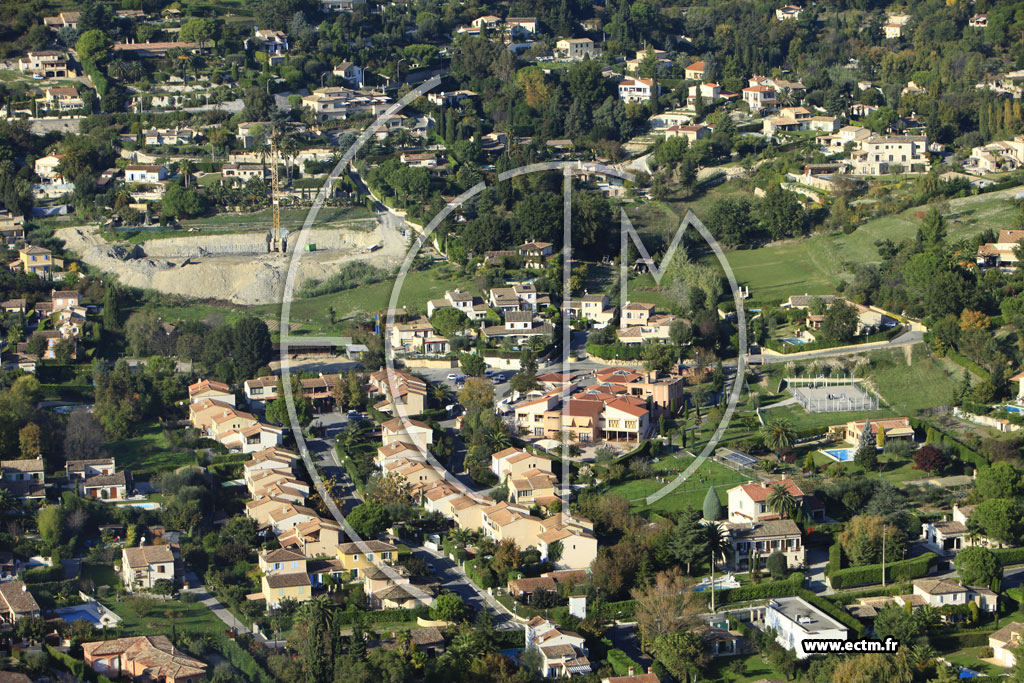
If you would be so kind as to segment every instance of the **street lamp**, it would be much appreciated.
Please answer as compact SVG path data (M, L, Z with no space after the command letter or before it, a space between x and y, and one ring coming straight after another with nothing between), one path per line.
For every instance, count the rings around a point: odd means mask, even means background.
M398 87L402 86L401 85L400 69L402 62L409 60L406 58L399 58L396 69L396 79L398 82Z

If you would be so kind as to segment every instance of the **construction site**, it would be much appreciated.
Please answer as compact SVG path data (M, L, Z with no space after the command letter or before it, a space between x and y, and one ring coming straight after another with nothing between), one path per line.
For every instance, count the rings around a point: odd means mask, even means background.
M125 285L198 299L216 299L243 305L278 303L282 300L284 285L298 233L281 234L286 252L268 251L267 232L254 230L246 233L193 235L146 240L138 244L110 242L101 233L99 227L84 228L71 227L58 230L56 235L76 257L93 267L114 275ZM316 248L308 251L304 245L295 285L297 289L307 278L325 279L334 273L341 264L361 259L382 268L396 267L405 256L406 244L403 235L377 220L374 230L352 229L336 225L316 226L310 229L308 243Z

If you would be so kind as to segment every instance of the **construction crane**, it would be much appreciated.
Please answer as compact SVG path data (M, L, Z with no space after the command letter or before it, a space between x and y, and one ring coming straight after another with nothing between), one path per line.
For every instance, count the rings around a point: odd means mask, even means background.
M278 161L278 152L275 138L271 138L270 146L272 170L272 204L273 222L271 230L268 236L268 252L286 252L286 246L285 239L282 233L280 213L280 191Z

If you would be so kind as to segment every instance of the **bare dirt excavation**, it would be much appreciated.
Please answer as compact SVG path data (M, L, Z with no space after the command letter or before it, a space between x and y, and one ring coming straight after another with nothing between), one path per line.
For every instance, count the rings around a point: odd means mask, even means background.
M119 281L130 286L201 299L220 299L243 305L271 304L281 302L291 255L296 246L298 230L288 236L288 255L267 253L266 233L256 231L238 234L200 235L153 239L137 244L109 242L100 235L98 227L58 229L56 236L64 241L67 248L91 266L116 275ZM353 260L362 260L383 268L396 267L405 255L405 242L401 235L378 221L374 230L355 230L333 226L315 227L309 231L307 243L316 245L315 252L303 250L295 289L308 279L325 279L334 273L340 265Z

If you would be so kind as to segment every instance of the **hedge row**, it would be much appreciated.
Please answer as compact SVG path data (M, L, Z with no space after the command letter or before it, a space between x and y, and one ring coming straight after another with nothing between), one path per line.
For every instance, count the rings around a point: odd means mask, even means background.
M952 435L945 432L940 429L917 418L912 417L908 419L915 430L924 430L926 442L948 446L955 450L958 458L962 461L970 464L977 468L987 467L989 463L984 457Z
M597 344L587 343L586 347L586 351L588 355L607 360L615 360L636 361L643 360L644 345L628 345L621 343L607 344L603 345Z
M958 632L940 635L929 636L929 645L941 652L958 652L971 647L982 647L988 645L989 631L976 632L972 631Z
M24 572L22 579L27 584L53 583L64 581L64 571L61 565L58 563L52 566L35 567Z
M624 651L617 649L611 649L607 651L606 659L611 666L616 676L626 676L632 671L638 672L642 671L642 667L631 659Z
M45 650L49 657L59 665L59 667L69 672L80 681L88 681L91 683L112 683L109 678L101 674L96 673L92 668L87 666L83 660L76 659L67 654L63 653L49 645L45 645Z
M882 564L851 567L837 571L830 571L828 575L829 583L834 590L838 590L866 585L880 584L882 580ZM934 553L926 553L918 557L906 560L886 564L886 573L887 579L893 582L906 581L926 576L931 568L938 562L938 556Z
M830 576L842 570L842 546L837 535L835 541L829 548L829 560L826 575Z
M866 627L857 619L848 613L841 610L835 604L828 600L819 596L808 590L800 588L797 592L797 596L801 598L837 621L848 627L858 638L863 638L866 632Z
M397 609L363 612L358 612L361 620L364 624L385 623L416 622L417 617L427 618L429 611L426 607L414 609ZM356 612L346 611L340 611L335 614L335 619L340 619L339 623L343 625L351 625Z
M736 588L717 591L718 602L721 604L741 602L793 596L804 586L805 575L796 571L785 580L765 581L759 584L752 584Z
M214 648L227 659L230 664L242 673L247 681L253 681L257 683L275 683L274 678L270 676L250 653L236 642L223 633L218 633L214 638Z
M903 326L897 326L887 330L845 342L834 342L821 340L799 345L784 343L780 340L772 339L766 340L763 346L778 353L784 354L792 354L810 351L857 345L875 342L887 341L897 336L903 332Z
M984 379L990 378L990 373L973 361L953 349L946 349L946 357L978 376Z
M1024 564L1024 547L1012 548L993 549L992 551L1000 561L1004 567L1011 565Z
M840 606L858 601L863 598L898 595L904 595L912 593L913 587L912 583L905 582L887 585L885 588L877 588L865 590L839 593L834 593L825 597Z

